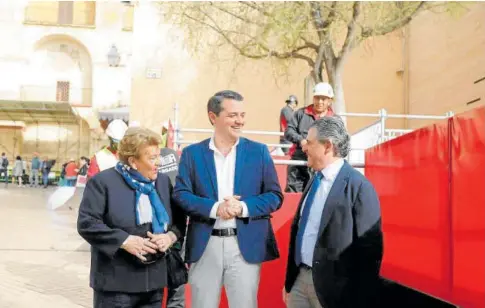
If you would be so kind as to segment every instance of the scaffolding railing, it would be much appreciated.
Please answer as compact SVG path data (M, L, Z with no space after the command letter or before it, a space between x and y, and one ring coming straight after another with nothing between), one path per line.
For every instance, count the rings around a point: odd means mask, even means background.
M377 140L372 146L385 142L404 135L414 130L411 129L396 129L386 128L386 121L389 119L441 120L449 118L453 116L453 112L449 111L443 115L428 115L406 114L389 114L385 109L381 109L376 113L339 113L338 115L344 118L353 117L378 118L380 125ZM179 113L180 109L177 103L174 106L174 146L178 149L181 145L197 143L199 140L181 140L180 135L182 133L213 133L213 129L197 128L180 128ZM275 136L282 136L285 134L281 132L254 130L243 130L241 134L246 135ZM275 160L275 163L291 165L303 165L307 163L304 161L284 160ZM288 148L292 147L292 144L282 144L266 143L267 147L280 148ZM359 148L351 148L350 156L353 151L365 151L365 149ZM365 162L353 162L357 165L362 165L362 169Z

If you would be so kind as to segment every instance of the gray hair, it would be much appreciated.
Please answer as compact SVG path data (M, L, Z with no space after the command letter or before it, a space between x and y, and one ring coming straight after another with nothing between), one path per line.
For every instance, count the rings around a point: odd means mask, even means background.
M222 110L222 102L226 99L232 99L238 101L243 101L243 96L240 94L234 91L228 90L224 90L216 93L210 98L207 104L207 113L212 112L218 116Z
M335 151L335 155L343 158L347 156L350 151L350 137L345 126L345 124L340 117L336 116L330 117L324 117L314 122L311 127L316 128L317 134L317 139L321 142L330 141L334 145Z

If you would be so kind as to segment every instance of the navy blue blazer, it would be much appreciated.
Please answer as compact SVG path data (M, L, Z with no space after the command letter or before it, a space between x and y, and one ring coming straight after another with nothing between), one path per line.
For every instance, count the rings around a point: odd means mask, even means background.
M266 146L262 144L240 137L236 150L236 161L234 185L234 194L241 196L241 201L245 202L248 208L248 218L240 218L236 220L238 232L237 236L240 250L243 257L248 263L260 263L278 258L279 254L270 218L272 213L281 207L283 197L272 158ZM218 187L213 150L209 148L210 138L199 143L188 146L183 150L179 167L179 173L176 179L173 198L186 212L190 217L186 242L186 262L190 263L197 262L202 256L210 237L216 219L210 218L210 213L214 203L218 201Z
M89 180L85 189L79 210L77 225L78 232L91 246L91 259L90 286L97 291L108 291L130 293L146 292L162 288L167 285L167 269L165 259L161 259L154 263L147 265L140 265L131 254L119 248L129 235L135 235L147 238L146 231L152 231L151 224L137 225L136 221L135 192L114 168L110 168L99 173ZM168 176L164 174L159 174L155 183L157 191L170 218L169 231L174 232L179 239L183 239L185 234L186 218L182 210L173 204L171 199L172 185Z
M322 215L318 238L314 249L312 269L314 287L320 303L324 308L347 308L376 307L380 267L383 254L383 238L381 226L381 216L379 199L373 186L362 174L345 162L342 168L337 176L326 200ZM302 203L312 183L312 179L303 193L291 228L290 241L285 286L286 292L290 292L300 271L295 262L295 242L299 224Z

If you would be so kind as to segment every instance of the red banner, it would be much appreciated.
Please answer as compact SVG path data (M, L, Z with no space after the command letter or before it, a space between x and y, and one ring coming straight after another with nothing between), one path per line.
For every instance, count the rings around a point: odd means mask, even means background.
M451 211L453 219L452 230L452 236L453 262L452 266L453 284L452 302L461 307L485 308L485 106L460 115L453 118L451 130L452 134L451 143L452 154L451 159L452 172L451 191Z
M384 277L462 307L485 307L485 106L437 124L423 128L366 151L366 164L365 173L375 186L381 201L384 235L384 258L381 273Z

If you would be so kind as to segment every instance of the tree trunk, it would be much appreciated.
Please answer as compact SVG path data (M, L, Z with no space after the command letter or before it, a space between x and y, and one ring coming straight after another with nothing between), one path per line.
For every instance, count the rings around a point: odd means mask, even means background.
M335 113L340 114L345 113L346 110L343 85L342 74L343 70L341 65L337 65L336 67L327 67L326 71L329 82L332 86L334 91L334 97L332 106Z

